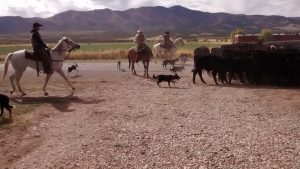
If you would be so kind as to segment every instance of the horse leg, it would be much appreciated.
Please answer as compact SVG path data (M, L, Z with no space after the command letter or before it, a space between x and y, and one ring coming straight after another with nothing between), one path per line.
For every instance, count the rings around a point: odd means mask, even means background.
M72 89L72 90L76 90L75 89L67 78L62 70L63 69L61 69L57 71L60 76L65 80L66 80L66 81L68 84ZM49 76L49 78L50 78L50 77Z
M134 67L134 62L132 62L132 71L133 75L136 75L135 66Z
M147 61L143 61L144 69L144 76L145 76L149 77L148 70L149 66L149 62Z
M149 61L146 62L146 66L147 70L146 68L147 73L147 77L149 77L149 72L148 74L149 70Z
M144 76L146 76L146 65L145 61L141 61L143 62L144 70Z
M44 95L47 96L49 95L46 90L47 85L51 76L53 75L51 74L47 74L46 77L45 82L43 87Z
M25 93L24 93L20 86L20 82L19 84L21 78L23 74L23 72L19 72L17 73L16 71L16 83L19 91L22 95L20 96L23 96L27 94Z
M13 90L9 92L12 94L15 92L16 88L14 82L15 78L15 74L12 74L9 78L11 85L13 89Z

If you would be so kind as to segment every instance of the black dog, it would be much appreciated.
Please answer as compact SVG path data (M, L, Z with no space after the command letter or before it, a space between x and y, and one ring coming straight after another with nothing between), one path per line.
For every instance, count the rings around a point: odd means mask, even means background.
M175 82L175 80L180 80L180 77L176 74L174 75L159 75L157 76L153 75L153 78L157 78L157 84L160 88L159 84L163 81L164 81L168 82L169 88L170 86L170 82L176 83Z
M119 71L121 68L121 61L119 59L117 62L117 67Z
M1 94L0 95L0 102L1 110L1 114L0 116L2 117L4 109L4 108L8 110L9 111L9 115L11 119L12 117L12 108L14 107L9 104L9 100L8 96Z
M72 72L74 70L76 70L78 72L77 66L78 67L77 63L75 63L73 64L68 67L68 74Z

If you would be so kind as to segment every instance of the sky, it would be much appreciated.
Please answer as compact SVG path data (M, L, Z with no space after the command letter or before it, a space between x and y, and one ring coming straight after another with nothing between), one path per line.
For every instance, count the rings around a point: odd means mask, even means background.
M208 12L223 12L235 14L245 14L252 15L256 14L265 15L280 15L290 17L300 17L300 0L167 0L162 2L162 0L0 0L0 16L10 16L33 17L39 17L46 18L65 11L72 10L83 11L108 8L114 10L126 10L132 8L136 8L144 6L159 6L170 7L176 5L180 5L190 9Z

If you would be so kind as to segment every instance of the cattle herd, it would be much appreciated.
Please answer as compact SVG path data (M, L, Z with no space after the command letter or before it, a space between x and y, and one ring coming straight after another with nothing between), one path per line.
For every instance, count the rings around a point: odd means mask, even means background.
M234 78L240 81L240 83L266 84L283 85L300 85L300 51L299 44L275 43L267 43L263 44L236 44L224 45L219 48L214 48L210 50L205 46L194 49L194 59L193 80L194 84L197 73L204 84L205 82L202 75L204 70L211 74L216 84L221 83L231 83L231 80Z

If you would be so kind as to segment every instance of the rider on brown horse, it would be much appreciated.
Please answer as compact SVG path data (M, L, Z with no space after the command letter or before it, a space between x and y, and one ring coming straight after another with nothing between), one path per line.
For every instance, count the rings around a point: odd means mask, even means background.
M34 23L33 25L33 29L31 31L31 42L34 53L34 54L37 59L38 60L42 61L44 69L44 73L50 74L53 73L52 66L52 64L50 55L48 46L45 44L41 38L41 36L38 31L39 31L39 29L42 25L38 23Z
M137 32L137 33L134 38L134 42L137 44L137 48L136 50L138 54L138 57L136 61L137 63L140 59L141 55L146 54L151 54L152 56L152 52L150 48L145 44L146 40L145 35L144 35L142 30L140 28Z
M163 36L163 41L160 46L163 48L167 49L165 50L170 50L174 45L173 41L170 39L170 32L167 31Z

